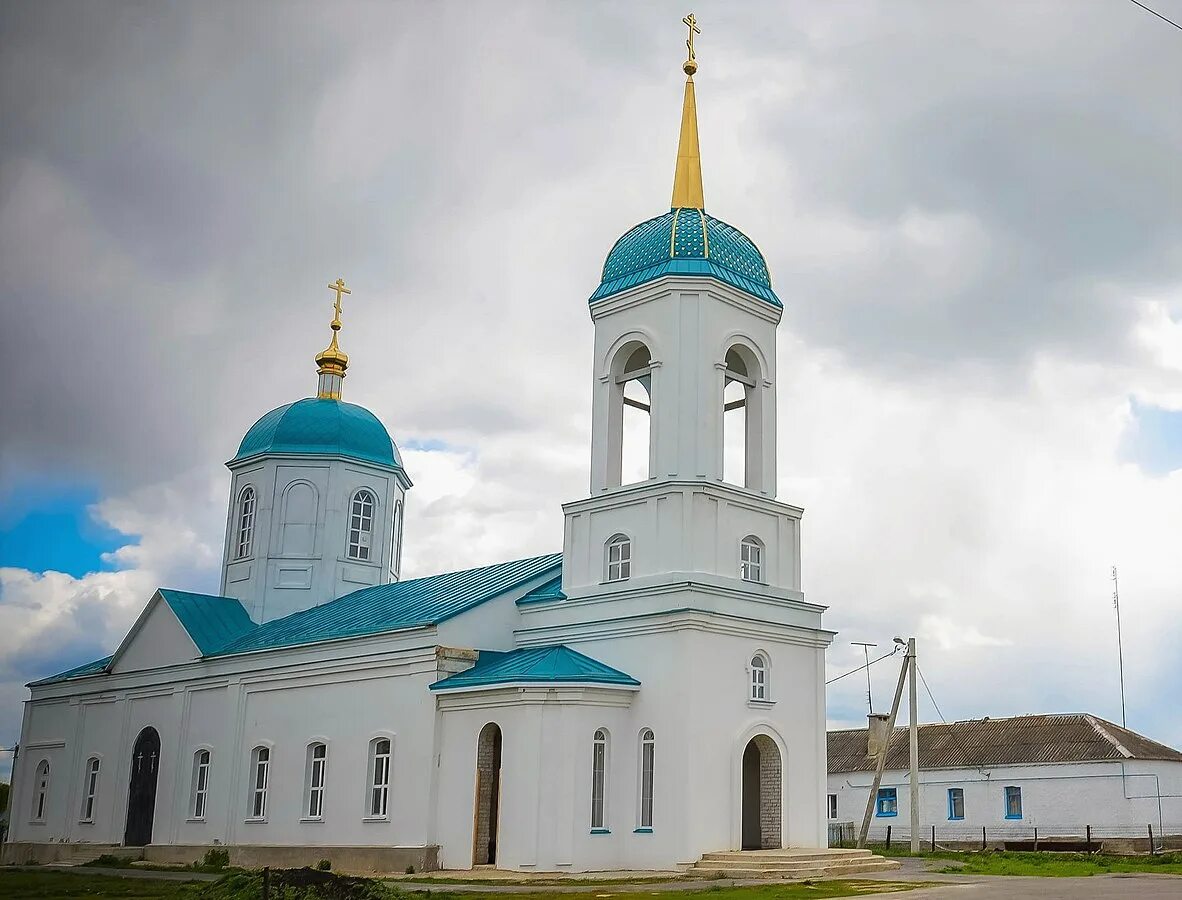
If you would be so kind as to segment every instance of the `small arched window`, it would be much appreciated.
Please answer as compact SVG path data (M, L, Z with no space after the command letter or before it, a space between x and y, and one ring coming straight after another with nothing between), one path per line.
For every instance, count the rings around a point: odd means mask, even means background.
M610 538L606 546L606 579L608 582L626 580L630 577L631 569L631 539L625 534L616 534Z
M749 700L756 701L764 701L768 700L767 679L768 666L766 657L761 653L757 653L752 656L749 665Z
M201 820L205 818L208 794L211 754L208 749L199 749L194 755L191 810L192 818Z
M763 562L764 548L762 542L753 535L748 535L742 539L740 546L740 573L742 580L759 583L763 581Z
M376 738L370 742L370 792L368 814L370 818L387 818L392 756L390 738Z
M83 800L80 818L82 822L93 822L95 801L100 767L100 759L92 756L87 762L84 779L84 789Z
M606 777L608 739L607 731L601 728L594 732L593 741L591 811L591 829L605 829Z
M39 822L44 821L47 812L50 783L50 764L48 760L42 760L36 770L35 787L31 812L32 821Z
M323 819L324 795L327 757L327 746L321 742L315 742L308 745L307 755L306 798L306 816L310 819Z
M238 506L239 510L235 559L241 559L251 556L253 543L253 532L255 516L256 496L254 488L248 485L241 492Z
M640 781L639 804L639 829L651 829L653 822L654 791L655 755L655 736L653 730L646 728L641 732L640 741Z
M373 494L367 490L360 490L351 498L347 556L352 559L361 560L369 560L371 555L371 543L375 502Z
M399 578L402 554L403 514L403 505L401 500L395 501L392 531L391 566L392 574L395 579Z
M252 750L251 759L251 818L261 820L266 818L268 786L269 782L270 749L265 746L257 746Z

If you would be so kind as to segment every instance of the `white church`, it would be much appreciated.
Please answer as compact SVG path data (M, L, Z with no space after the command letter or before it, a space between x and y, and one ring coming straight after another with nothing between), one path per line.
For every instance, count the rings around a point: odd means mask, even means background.
M405 498L413 483L386 428L370 411L341 399L348 358L337 344L344 282L338 282L331 344L318 357L318 393L266 413L251 427L231 461L224 555L218 596L160 588L112 655L30 685L15 768L7 861L68 859L109 846L138 847L148 860L190 862L214 845L226 846L236 864L306 864L329 857L337 868L394 872L482 866L541 871L676 868L717 850L827 846L824 653L833 636L801 591L801 509L776 499L776 332L782 313L763 255L741 231L704 212L691 43L671 209L628 230L611 249L588 303L594 334L589 495L565 504L562 552L410 580L399 579ZM647 472L631 477L624 445L648 428ZM723 440L733 420L738 438Z

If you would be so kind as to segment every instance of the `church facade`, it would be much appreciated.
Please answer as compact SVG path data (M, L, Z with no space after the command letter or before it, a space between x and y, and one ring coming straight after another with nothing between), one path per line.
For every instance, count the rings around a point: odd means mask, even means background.
M387 871L491 865L520 870L670 869L724 849L826 846L826 753L823 610L801 594L800 509L776 499L776 328L783 312L760 251L741 232L704 211L690 47L672 208L626 232L613 246L589 305L594 334L590 495L564 505L562 552L412 580L399 578L404 501L413 484L385 427L369 411L340 399L348 359L337 343L343 282L339 282L331 345L318 356L318 394L269 412L250 429L233 460L219 595L159 589L113 655L30 685L14 779L8 861L55 859L101 845L143 847L146 858L190 862L212 846L227 846L235 863L306 863L328 857L339 867Z

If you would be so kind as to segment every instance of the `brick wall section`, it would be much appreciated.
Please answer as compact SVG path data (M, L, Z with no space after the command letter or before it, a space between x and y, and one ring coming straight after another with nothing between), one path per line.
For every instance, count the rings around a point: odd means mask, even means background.
M782 819L782 767L779 749L771 738L760 734L755 739L760 756L760 828L761 844L763 849L779 849L782 845L781 827Z
M483 729L478 740L477 759L477 785L474 865L484 865L491 862L488 858L488 847L491 834L491 822L492 790L494 782L493 771L495 752L494 745L496 726L489 725Z

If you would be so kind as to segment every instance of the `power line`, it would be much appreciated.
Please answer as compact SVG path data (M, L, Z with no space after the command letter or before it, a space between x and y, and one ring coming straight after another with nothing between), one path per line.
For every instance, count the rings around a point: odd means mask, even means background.
M1137 0L1130 0L1130 2L1148 12L1178 29L1182 30L1182 25L1170 19L1147 6Z
M858 667L826 681L825 684L829 685L850 675L857 673L882 660L895 655L897 648L873 660L870 660L867 664Z
M917 670L920 676L920 679L929 698L938 715L943 723L947 725L947 721L940 710L928 685L922 671L917 664Z

